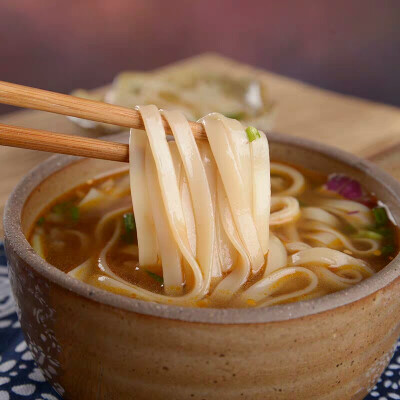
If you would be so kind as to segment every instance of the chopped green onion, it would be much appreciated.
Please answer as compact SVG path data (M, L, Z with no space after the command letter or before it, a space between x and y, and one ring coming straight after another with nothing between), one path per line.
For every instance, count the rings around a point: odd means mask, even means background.
M300 207L306 207L307 205L305 202L299 199L298 202Z
M125 234L122 235L122 239L126 242L129 243L133 243L134 241L134 231L136 230L136 226L135 222L134 215L133 213L126 213L124 214L123 215L123 221L125 230Z
M52 211L57 214L60 215L64 214L66 209L69 204L68 202L65 202L57 204L53 207Z
M36 226L42 226L44 224L45 220L44 216L43 216L38 219L36 224L38 225Z
M128 233L134 231L136 228L135 220L134 218L134 214L132 213L126 213L124 214L123 215L123 220L126 232Z
M153 272L146 269L144 271L152 278L161 284L165 283L164 282L163 277L162 277L159 275Z
M261 137L260 133L257 128L250 126L246 128L246 131L249 142L251 142Z
M387 256L393 254L395 250L395 247L393 245L389 244L384 246L383 246L381 250L382 255Z
M72 206L70 209L70 215L73 221L78 221L80 217L80 211L78 207L76 206Z
M385 237L384 236L377 232L368 230L361 230L353 236L356 238L366 238L376 240L381 240Z
M381 228L371 229L377 232L386 238L393 238L394 233L392 229L385 227L379 227Z
M381 207L376 207L372 209L372 212L375 219L376 225L377 227L382 226L387 224L389 220L388 217L387 213L385 208Z
M53 212L57 214L62 216L67 215L75 222L79 220L80 216L80 211L78 207L69 201L66 202L63 202L55 205L52 209Z
M224 115L228 118L239 120L242 120L244 117L244 112L234 112L230 113L225 113Z

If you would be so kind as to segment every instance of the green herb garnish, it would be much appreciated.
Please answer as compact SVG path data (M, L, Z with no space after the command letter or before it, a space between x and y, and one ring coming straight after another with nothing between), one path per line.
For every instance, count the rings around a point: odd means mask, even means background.
M134 214L132 213L126 213L124 214L123 215L123 220L126 232L131 232L135 230L136 228L135 220L134 218Z
M134 218L134 214L132 213L127 213L123 214L123 220L125 231L126 232L122 235L122 239L128 243L133 243L134 241L134 233L136 229L135 219Z
M375 225L368 229L376 235L374 236L379 235L383 240L381 251L382 256L389 256L393 254L396 250L395 238L395 234L393 229L390 224L390 221L388 216L387 211L384 207L376 207L371 210L375 220ZM370 237L373 239L375 237Z
M389 244L384 246L383 246L381 250L382 255L387 256L388 256L394 253L395 249L394 245Z
M261 137L260 133L257 128L250 126L246 128L246 131L249 142L251 142L257 139L257 138L261 138Z
M45 220L44 216L43 216L38 219L36 224L38 225L36 226L42 226L44 224Z
M389 221L387 213L385 208L381 207L376 207L372 209L372 212L375 219L376 226L378 227L386 225Z
M52 208L52 212L53 212L59 215L66 216L70 217L73 221L77 222L79 220L80 216L80 212L79 207L75 205L69 201L65 202L59 203Z
M162 277L159 275L153 272L146 269L144 271L152 278L161 284L165 283L164 282L163 277Z
M382 235L383 237L388 238L388 239L393 238L394 234L393 230L388 227L380 227L378 228L374 228L370 229L373 230L378 233Z
M306 207L307 205L305 202L299 199L298 202L300 207Z
M70 215L73 221L78 221L80 217L80 211L78 207L76 206L71 206L70 211L69 209Z
M231 113L225 113L224 115L228 118L239 120L242 120L244 118L245 114L244 112L233 112Z
M385 237L379 233L375 231L369 230L360 230L353 236L356 238L366 238L376 240L381 240Z
M68 202L64 202L62 203L56 204L52 209L53 212L59 215L61 215L65 214L66 211L69 206L70 203Z

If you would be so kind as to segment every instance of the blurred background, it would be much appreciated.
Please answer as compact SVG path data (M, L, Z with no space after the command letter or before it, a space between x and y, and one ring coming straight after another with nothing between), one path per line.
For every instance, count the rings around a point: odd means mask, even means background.
M92 88L109 83L119 71L128 69L149 70L205 51L215 51L238 60L326 88L340 92L400 106L400 0L394 0L279 0L204 0L200 1L122 0L51 1L37 0L0 0L0 79L13 82L67 93L76 88ZM0 105L0 113L12 111L11 107Z

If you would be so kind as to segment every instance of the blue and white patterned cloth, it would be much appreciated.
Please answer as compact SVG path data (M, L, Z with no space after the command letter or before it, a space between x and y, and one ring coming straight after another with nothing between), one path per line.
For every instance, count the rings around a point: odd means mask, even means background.
M4 247L0 242L0 400L63 400L46 381L40 370L35 363L25 341L16 315L7 273L7 262L4 251ZM394 355L388 367L377 384L365 400L400 400L400 340Z

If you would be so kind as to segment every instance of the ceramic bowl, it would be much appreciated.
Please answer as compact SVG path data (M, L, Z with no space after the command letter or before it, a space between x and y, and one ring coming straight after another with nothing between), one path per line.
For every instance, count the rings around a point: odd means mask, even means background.
M400 257L396 258L379 273L355 286L318 299L260 309L198 309L156 304L117 295L92 287L68 276L47 263L34 252L24 236L45 205L71 188L99 174L127 167L118 163L56 155L32 171L17 186L6 205L4 221L7 253L10 266L10 279L23 332L33 356L47 378L65 399L100 400L124 399L167 400L322 399L362 399L374 385L392 356L396 341L400 334ZM400 223L400 184L375 166L354 156L332 148L297 138L274 134L269 136L272 159L287 161L326 173L341 172L349 174L359 180L389 206L396 224ZM126 140L127 136L121 135L115 140Z

